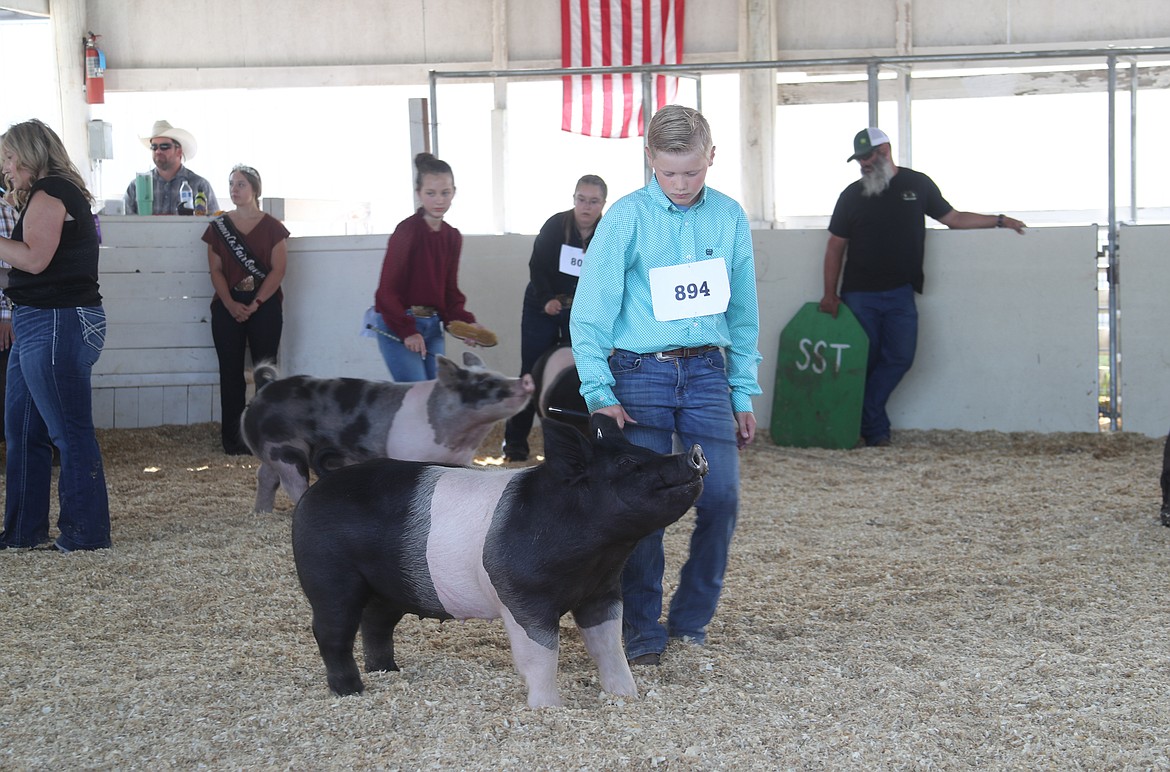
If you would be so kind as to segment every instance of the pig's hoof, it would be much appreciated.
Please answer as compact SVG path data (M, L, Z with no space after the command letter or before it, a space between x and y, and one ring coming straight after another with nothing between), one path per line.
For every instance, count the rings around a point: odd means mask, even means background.
M329 685L332 692L339 696L347 696L361 694L364 690L364 685L360 678L350 679L347 678L334 680L330 679Z
M393 659L386 661L375 661L367 659L365 663L367 672L399 672L400 668Z
M552 695L530 696L528 702L529 709L550 708L559 708L564 706L564 702L557 693Z

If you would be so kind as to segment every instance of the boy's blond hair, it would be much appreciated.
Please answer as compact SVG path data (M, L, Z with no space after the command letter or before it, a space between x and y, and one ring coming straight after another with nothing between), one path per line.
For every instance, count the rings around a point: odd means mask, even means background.
M712 148L713 142L710 127L706 119L698 110L680 105L667 105L654 114L646 131L646 145L652 158L661 152L670 153L686 153L697 152L705 157Z

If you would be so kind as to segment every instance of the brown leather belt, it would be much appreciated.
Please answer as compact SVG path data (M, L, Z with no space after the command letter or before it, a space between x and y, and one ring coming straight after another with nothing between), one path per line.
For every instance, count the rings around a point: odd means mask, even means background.
M411 314L416 318L429 318L435 316L438 311L435 307L415 305L410 307Z
M642 355L644 356L653 356L660 361L672 359L697 357L718 350L720 347L713 345L704 345L704 346L685 348L680 348L658 352L653 352Z

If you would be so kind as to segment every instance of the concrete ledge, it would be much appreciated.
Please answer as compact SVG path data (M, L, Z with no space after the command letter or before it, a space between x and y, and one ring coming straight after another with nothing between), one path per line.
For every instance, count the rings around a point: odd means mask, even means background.
M93 374L91 378L91 386L95 389L176 386L191 386L202 385L219 386L219 372L178 372L176 373Z

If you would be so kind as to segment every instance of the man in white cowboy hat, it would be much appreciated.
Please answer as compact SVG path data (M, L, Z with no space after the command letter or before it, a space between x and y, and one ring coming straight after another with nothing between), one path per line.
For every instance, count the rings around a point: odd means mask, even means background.
M190 185L194 197L201 191L205 194L208 214L213 213L219 209L217 200L209 182L184 166L184 162L194 157L197 150L196 138L187 130L174 127L166 120L155 121L150 135L140 139L151 151L155 167L152 171L153 185L153 215L173 215L179 213L179 190L184 180ZM128 187L125 196L125 209L128 214L137 214L137 177Z

